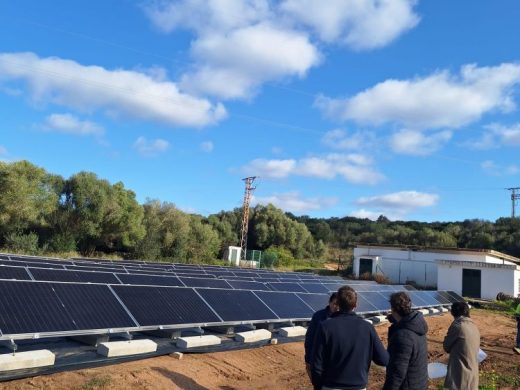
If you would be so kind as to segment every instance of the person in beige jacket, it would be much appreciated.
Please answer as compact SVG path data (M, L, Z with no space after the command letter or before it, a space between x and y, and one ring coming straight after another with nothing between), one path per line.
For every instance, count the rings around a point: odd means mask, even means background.
M451 310L454 320L450 326L443 343L443 347L446 352L450 354L449 359L447 373L444 384L445 388L452 390L478 390L479 375L478 356L480 345L480 334L477 327L470 317L469 308L468 304L464 302L456 302L452 304Z

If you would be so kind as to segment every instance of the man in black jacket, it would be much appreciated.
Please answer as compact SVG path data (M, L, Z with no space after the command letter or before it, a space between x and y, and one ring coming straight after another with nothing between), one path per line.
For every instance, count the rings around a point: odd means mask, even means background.
M341 389L356 390L365 389L368 382L368 372L372 361L377 365L386 366L388 359L388 354L372 325L358 316L353 311L357 305L357 294L351 287L345 286L339 289L337 293L337 299L339 311L332 314L330 318L320 324L314 344L314 355L311 362L312 381L314 386L324 390L331 389Z
M324 321L329 318L332 314L338 310L337 301L337 292L333 292L330 297L328 305L324 308L314 313L311 320L306 332L304 345L305 351L305 361L307 373L312 381L311 374L311 362L313 354L313 346L316 332L320 323ZM317 387L316 390L320 390Z
M390 355L390 360L387 367L385 384L383 390L424 390L428 389L427 355L427 344L426 335L428 328L425 320L421 313L416 311L412 311L410 297L404 292L399 292L391 295L390 299L391 311L389 318L393 323L390 327L388 333L388 351Z

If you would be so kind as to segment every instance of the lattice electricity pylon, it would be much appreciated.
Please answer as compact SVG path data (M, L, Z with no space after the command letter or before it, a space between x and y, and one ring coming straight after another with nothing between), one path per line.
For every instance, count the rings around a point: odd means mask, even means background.
M241 233L241 240L240 244L241 248L241 254L240 256L242 260L246 260L247 244L247 240L249 217L249 208L252 195L256 187L253 187L253 183L257 177L253 176L242 179L245 183L245 190L243 204L243 211Z
M519 190L520 190L520 187L517 187L513 188L508 188L507 190L511 191L512 210L511 214L511 218L515 218L516 216L516 204L519 199L520 199L520 194L516 192Z

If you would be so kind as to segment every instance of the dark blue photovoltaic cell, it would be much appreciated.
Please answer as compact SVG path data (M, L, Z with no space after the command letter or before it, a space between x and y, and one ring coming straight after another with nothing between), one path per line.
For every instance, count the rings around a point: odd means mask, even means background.
M310 294L299 293L296 295L315 311L317 311L325 308L328 304L329 299L329 295L327 294Z
M323 293L328 294L329 290L323 284L319 283L300 283L300 286L304 288L307 292L312 293Z
M169 286L184 286L178 277L172 276L141 275L139 274L116 274L123 284L140 285L146 285Z
M243 321L268 320L279 319L252 291L234 290L210 289L195 289L203 298L217 313L224 321Z
M25 268L21 267L0 266L0 279L4 279L25 280L31 280L31 279Z
M256 278L246 277L230 276L232 277L219 278L227 281L229 281L228 282L232 280L235 281L245 281L254 282Z
M64 310L62 304L54 292L52 284L48 283L27 282L15 281L0 281L0 331L4 335L14 334L69 331L77 329L72 319Z
M412 307L417 308L429 306L429 304L423 299L419 293L421 292L419 291L409 291L408 294L410 297L412 301Z
M358 294L357 305L355 312L362 314L366 313L377 312L386 311L377 308L372 304L365 298L360 294Z
M203 278L180 277L180 279L185 286L190 287L197 287L216 288L231 289L230 285L224 280L217 279Z
M304 319L311 318L314 311L300 299L298 297L295 293L283 292L272 292L256 291L255 293L280 319Z
M276 283L268 283L268 285L272 290L276 291L297 292L307 292L304 288L297 283L283 282L280 282Z
M104 272L73 271L67 270L45 269L41 268L29 268L29 271L33 276L35 280L44 281L78 282L83 283L96 283L115 284L119 284L119 282L112 273Z
M457 302L465 302L464 298L456 293L452 291L447 291L447 292L451 298L452 303Z
M227 281L232 287L234 289L255 290L259 290L268 291L270 290L268 286L263 283L250 281L238 281L230 280L226 279Z
M374 306L376 310L381 311L386 311L390 310L390 304L387 298L378 292L362 292L358 293L358 300L360 295L362 297L369 303L373 306Z
M436 299L432 293L436 293L433 291L421 291L417 292L420 298L428 304L426 305L435 306L441 305L441 302L440 302Z
M78 330L95 329L126 328L138 326L131 318L109 288L107 285L93 284L52 283L52 286L59 299L64 304L64 309L74 321Z
M113 289L141 326L188 324L217 323L221 321L208 306L192 288L171 287L137 286L117 285L112 287Z
M449 299L444 296L441 292L437 291L427 291L428 295L430 295L439 302L443 305L446 305L451 303Z

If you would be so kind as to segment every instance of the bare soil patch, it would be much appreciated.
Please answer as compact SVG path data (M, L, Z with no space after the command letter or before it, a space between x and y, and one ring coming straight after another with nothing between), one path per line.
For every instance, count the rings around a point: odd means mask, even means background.
M268 346L255 349L202 354L185 354L183 359L179 360L166 356L98 368L73 371L1 383L0 389L79 389L83 390L100 389L173 389L200 390L233 390L246 389L250 390L271 389L312 389L305 372L303 361L303 342L296 342L287 344ZM481 366L481 384L492 390L493 383L497 389L520 389L520 355L515 354L512 349L516 333L516 323L513 319L502 314L478 310L473 310L472 315L480 330L482 337L482 347L488 353L488 357ZM442 341L452 319L450 314L427 318L430 329L428 336L430 361L438 361L446 363L448 356L442 349ZM377 367L372 367L368 389L373 390L381 388L384 381L384 371ZM375 327L385 343L387 342L387 325ZM441 381L431 382L430 389L437 389Z

